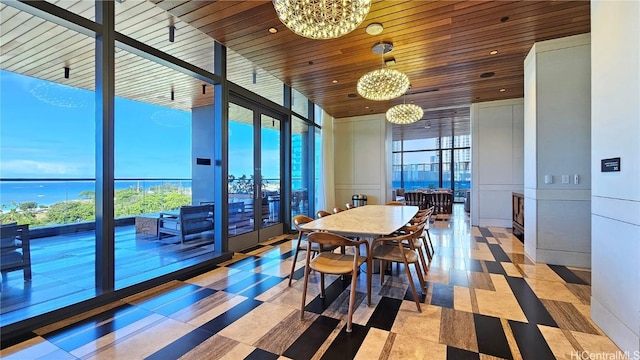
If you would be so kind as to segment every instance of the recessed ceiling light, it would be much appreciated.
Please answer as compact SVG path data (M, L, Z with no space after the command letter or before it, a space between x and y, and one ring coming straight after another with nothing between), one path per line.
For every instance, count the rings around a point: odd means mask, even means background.
M269 33L274 34L278 32L278 29L274 27L271 27L268 29Z
M492 50L490 53L490 55L494 55L498 53L498 50Z
M365 106L365 109L369 109L369 106Z
M333 82L334 84L339 82L337 81L339 80L332 80L332 84Z
M504 88L499 89L500 92L504 92L507 90Z
M370 23L366 28L366 33L370 35L377 35L381 33L382 33L383 29L384 29L382 24L380 23Z

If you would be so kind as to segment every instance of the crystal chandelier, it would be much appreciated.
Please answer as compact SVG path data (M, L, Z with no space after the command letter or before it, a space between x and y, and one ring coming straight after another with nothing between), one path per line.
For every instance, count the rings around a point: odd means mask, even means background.
M386 117L388 121L394 124L408 124L413 123L421 119L423 115L423 109L417 105L404 103L402 104L396 105L387 110Z
M282 23L295 33L301 36L313 39L328 39L337 38L347 34L360 25L367 15L370 9L371 0L273 0L273 4L278 16Z

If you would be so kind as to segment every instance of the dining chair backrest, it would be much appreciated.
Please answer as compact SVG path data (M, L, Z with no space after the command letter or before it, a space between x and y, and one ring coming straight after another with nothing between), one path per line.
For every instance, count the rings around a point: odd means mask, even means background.
M299 226L310 222L315 220L305 215L299 214L294 216L293 221L294 225L299 232L304 233L309 231L305 229L303 229Z
M344 209L339 207L336 207L333 209L334 213L335 214L336 214L340 212L347 211Z
M324 210L319 210L317 213L317 217L320 218L328 216L333 214Z
M421 209L425 209L427 207L428 201L427 195L423 192L411 191L413 192L406 192L404 197L405 199L405 204L408 205L413 206L417 206Z

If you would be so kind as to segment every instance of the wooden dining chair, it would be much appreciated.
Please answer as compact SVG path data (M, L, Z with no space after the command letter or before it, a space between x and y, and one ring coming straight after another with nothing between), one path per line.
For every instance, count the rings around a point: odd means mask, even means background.
M334 213L335 214L336 214L340 212L346 211L347 210L339 207L336 207L333 209Z
M304 287L303 291L301 307L301 320L304 320L309 273L312 269L320 274L321 298L325 298L325 285L324 274L343 275L351 275L351 285L349 301L348 315L346 331L351 333L352 329L352 320L355 302L357 279L357 275L362 264L367 263L367 304L371 306L371 277L372 269L371 262L368 261L369 253L368 242L365 240L355 241L339 235L328 232L314 232L307 235L307 253L305 265ZM354 248L349 254L340 254L332 252L322 251L329 247L339 247L337 246ZM365 250L365 256L359 254L362 246ZM314 247L320 250L312 257Z
M408 280L418 311L421 312L420 299L417 294L417 292L409 266L410 262L414 265L421 287L421 293L425 294L423 289L427 286L418 264L419 260L419 256L415 249L411 249L411 245L423 230L423 226L418 226L414 232L410 232L394 236L387 236L378 238L374 240L372 258L381 261L380 268L380 277L381 285L384 284L384 269L387 262L403 263Z
M298 236L296 241L295 250L290 273L288 284L288 286L291 286L296 264L298 260L298 255L300 250L307 250L308 248L306 239L308 234L312 231L301 228L301 225L305 224L309 222L313 221L313 219L304 215L299 214L299 215L294 216L293 221L294 225L298 231ZM321 250L324 251L331 251L335 250L338 246L327 245ZM317 252L321 251L317 245L311 248L311 252Z
M388 202L384 205L393 206L403 206L406 204L402 201L391 201L389 202Z
M333 214L324 210L319 210L316 215L317 215L317 218L320 218L325 217Z
M356 207L354 204L350 203L346 203L345 205L347 211L348 210L352 209Z

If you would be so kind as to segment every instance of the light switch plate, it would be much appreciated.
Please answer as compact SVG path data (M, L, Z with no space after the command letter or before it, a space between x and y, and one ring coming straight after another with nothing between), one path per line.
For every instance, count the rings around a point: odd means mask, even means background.
M562 184L569 184L569 175L562 175Z
M579 174L574 174L573 177L574 184L579 184Z
M553 175L546 175L545 174L544 179L545 184L552 184L553 182Z

